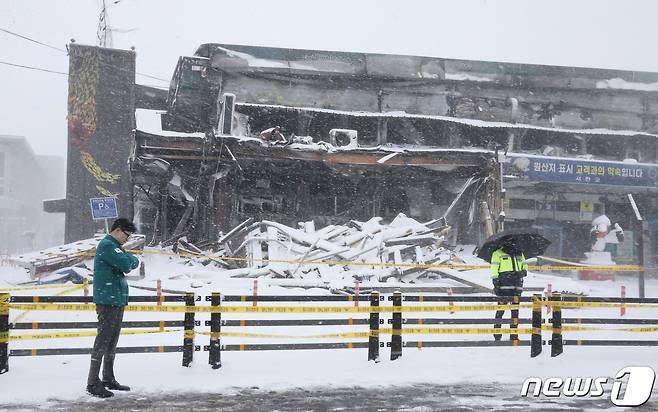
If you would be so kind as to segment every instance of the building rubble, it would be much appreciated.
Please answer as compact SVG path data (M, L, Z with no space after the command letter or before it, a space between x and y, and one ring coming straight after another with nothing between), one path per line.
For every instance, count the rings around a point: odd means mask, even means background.
M56 246L42 250L13 256L9 257L9 263L26 269L29 274L31 280L35 280L45 275L63 268L79 264L85 260L93 258L97 244L103 238L104 234L96 234L94 237L62 245ZM124 246L124 248L133 250L142 249L145 243L145 235L134 234Z
M421 223L400 213L389 224L379 216L366 221L349 220L345 225L329 225L317 229L313 221L300 222L296 228L272 221L266 220L255 222L251 219L246 220L226 234L221 234L219 240L206 252L182 238L170 249L186 259L214 266L225 276L236 278L248 278L289 279L296 286L323 286L343 288L356 282L378 282L427 283L442 277L448 278L475 291L487 291L484 287L459 281L458 271L433 267L429 265L464 263L448 242L452 228L440 219Z
M171 259L194 266L200 263L225 277L281 279L297 287L326 287L330 289L342 289L357 282L373 283L392 282L428 284L440 278L448 279L462 291L487 291L478 285L461 281L456 270L433 267L429 265L465 263L449 242L452 230L442 218L422 223L401 213L389 222L378 216L366 221L349 220L345 225L330 225L317 229L313 221L299 222L296 228L272 221L247 219L225 234L221 233L217 241L192 244L183 236L170 246L159 245L148 249L146 253L167 255ZM103 235L98 235L93 238L32 253L12 257L12 263L28 269L31 279L35 280L61 269L92 260L95 247ZM143 248L145 236L135 234L125 248L134 250ZM436 289L445 289L444 279Z

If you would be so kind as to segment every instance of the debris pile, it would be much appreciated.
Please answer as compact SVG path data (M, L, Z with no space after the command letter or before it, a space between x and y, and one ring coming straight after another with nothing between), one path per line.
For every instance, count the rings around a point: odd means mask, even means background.
M277 222L265 220L255 222L249 218L226 233L221 233L216 241L199 241L192 243L183 235L167 246L162 244L145 251L150 255L169 255L170 261L193 267L201 264L211 270L179 274L169 279L189 277L211 279L217 275L221 278L258 278L263 277L299 287L327 287L340 290L356 282L369 283L391 282L422 283L422 278L433 280L441 278L473 290L485 291L485 289L458 279L459 270L433 267L442 264L464 263L455 251L448 248L445 240L451 229L442 219L421 223L400 213L390 223L378 216L364 222L352 220L343 225L329 225L317 230L313 221L300 222L296 228ZM33 274L32 279L39 278L49 272L93 259L94 249L101 237L97 237L14 258L14 262L27 268ZM135 249L145 243L144 235L134 235L126 249ZM145 278L142 264L142 273L133 279Z
M364 222L352 220L345 225L329 225L317 230L313 222L300 222L298 229L268 220L252 223L250 218L219 239L220 251L212 255L213 260L228 269L226 273L232 277L254 277L289 278L320 281L343 284L355 281L385 281L392 278L404 282L413 282L424 276L439 277L427 265L445 263L453 258L454 254L444 246L444 237L451 228L434 221L424 225L404 214L400 214L387 225L380 216Z
M85 239L71 243L53 247L39 251L32 252L14 256L9 258L10 263L25 268L28 272L31 279L35 280L45 274L57 271L57 270L78 264L84 260L93 258L97 244L103 238L104 234L98 234L94 237L89 239ZM126 249L139 249L143 248L145 241L145 236L136 234L133 234L127 243L122 246Z

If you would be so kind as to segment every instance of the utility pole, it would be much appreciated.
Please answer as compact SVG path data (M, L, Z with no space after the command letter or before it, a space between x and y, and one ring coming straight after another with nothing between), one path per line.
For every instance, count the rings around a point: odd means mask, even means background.
M109 15L107 9L105 0L102 0L101 13L100 11L98 26L97 30L98 46L105 48L113 46L112 35L112 31L110 27L109 20Z

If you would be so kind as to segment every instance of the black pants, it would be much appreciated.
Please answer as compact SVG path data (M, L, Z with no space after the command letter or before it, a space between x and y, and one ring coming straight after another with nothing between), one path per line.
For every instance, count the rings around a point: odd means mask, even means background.
M91 355L91 361L87 384L94 385L99 383L99 375L101 364L103 364L103 381L111 381L115 379L113 370L116 348L120 334L124 310L124 306L118 306L102 304L97 304L96 309L98 320L98 326L97 333Z
M516 329L518 326L519 309L511 309L511 317L510 328ZM501 323L505 310L497 310L495 315L495 319L494 328L501 329ZM503 298L499 299L498 304L501 305L507 304L514 303L513 296ZM518 340L518 334L510 334L510 340ZM494 334L494 340L501 340L501 334Z

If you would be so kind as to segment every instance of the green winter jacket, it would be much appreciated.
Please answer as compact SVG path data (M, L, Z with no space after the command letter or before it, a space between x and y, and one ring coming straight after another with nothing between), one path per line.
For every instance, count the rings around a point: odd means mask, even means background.
M139 261L136 257L124 250L115 238L108 234L99 243L97 247L94 262L93 287L93 302L96 304L107 304L117 306L124 306L128 304L128 285L124 275L139 266Z

